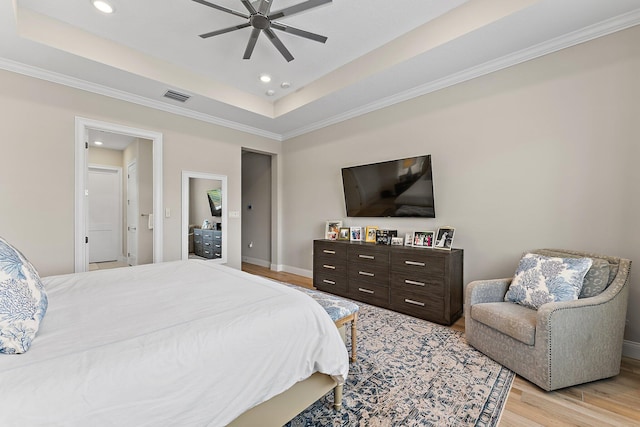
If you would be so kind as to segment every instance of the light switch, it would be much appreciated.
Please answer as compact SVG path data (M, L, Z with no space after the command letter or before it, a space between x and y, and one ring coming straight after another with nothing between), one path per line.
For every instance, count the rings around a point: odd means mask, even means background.
M240 218L240 212L238 211L229 211L229 217L232 218Z
M171 214L170 208L165 208L165 216L166 218L170 218Z

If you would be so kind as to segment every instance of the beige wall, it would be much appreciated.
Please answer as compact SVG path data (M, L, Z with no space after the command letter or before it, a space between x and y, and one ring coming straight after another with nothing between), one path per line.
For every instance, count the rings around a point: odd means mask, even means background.
M625 257L640 264L640 195L636 187L640 181L640 100L640 27L636 27L344 122L283 143L283 188L284 260L290 270L312 272L312 240L323 236L325 220L342 218L346 225L376 225L404 232L447 225L456 226L454 246L465 249L464 281L512 276L523 250L542 247L574 248ZM432 154L436 213L436 219L345 218L340 167L423 154ZM633 308L640 304L640 273L633 270L626 338L640 344L640 313Z
M137 105L5 71L0 71L0 116L3 124L0 141L3 165L0 169L0 198L2 205L0 220L0 235L17 246L33 263L42 276L72 272L74 268L74 163L75 117L78 116L163 133L163 188L164 207L171 210L171 218L163 218L164 230L163 252L165 261L181 259L181 171L187 170L228 176L229 210L241 211L241 184L240 179L241 149L245 147L266 152L280 153L279 142ZM241 262L241 228L239 219L228 219L228 264L239 269Z

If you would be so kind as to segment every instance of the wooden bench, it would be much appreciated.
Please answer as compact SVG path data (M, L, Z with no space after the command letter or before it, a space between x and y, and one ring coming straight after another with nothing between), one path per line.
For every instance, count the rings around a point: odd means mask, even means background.
M335 324L337 328L340 328L348 323L351 323L351 361L356 362L356 348L357 326L357 315L359 310L359 306L353 302L336 296L319 291L294 285L288 285L309 295L325 309Z

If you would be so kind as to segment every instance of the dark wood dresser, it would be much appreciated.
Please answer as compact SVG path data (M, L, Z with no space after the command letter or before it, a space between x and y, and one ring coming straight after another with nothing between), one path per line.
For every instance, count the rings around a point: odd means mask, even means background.
M326 240L314 240L313 282L315 287L321 290L445 325L450 325L462 316L463 305L463 250L459 249L445 250L399 246L378 245L370 243Z

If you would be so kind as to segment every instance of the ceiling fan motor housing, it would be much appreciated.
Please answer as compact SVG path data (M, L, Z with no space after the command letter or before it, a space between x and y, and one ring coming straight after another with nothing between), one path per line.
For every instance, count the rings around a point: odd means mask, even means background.
M271 27L271 23L270 19L266 16L262 14L258 13L251 15L250 19L250 23L253 28L259 29L263 30L268 29Z

